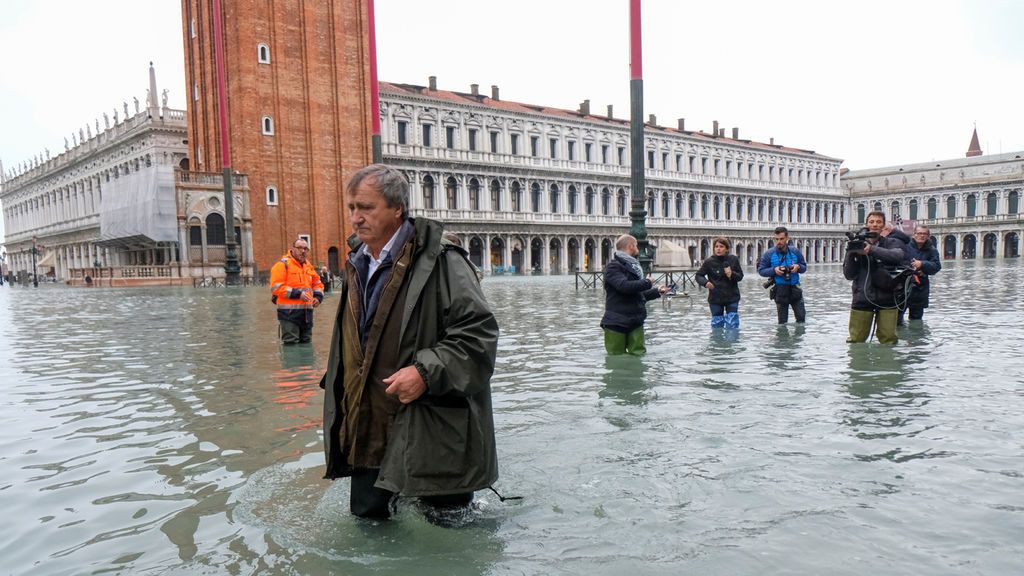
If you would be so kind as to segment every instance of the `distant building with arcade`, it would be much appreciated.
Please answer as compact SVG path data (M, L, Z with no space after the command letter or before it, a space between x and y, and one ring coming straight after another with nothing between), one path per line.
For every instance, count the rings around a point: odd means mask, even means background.
M1021 209L1021 196L1024 191L1024 152L1012 152L983 156L975 129L965 158L926 162L846 172L842 178L842 189L849 197L857 222L863 222L865 213L874 210L881 210L891 217L898 217L927 225L943 259L1015 258L1020 256L1024 222Z

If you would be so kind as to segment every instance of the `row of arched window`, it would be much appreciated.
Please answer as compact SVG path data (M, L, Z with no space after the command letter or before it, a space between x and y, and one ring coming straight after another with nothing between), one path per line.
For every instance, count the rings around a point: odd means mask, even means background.
M201 247L204 243L203 230L205 227L205 244L208 246L223 246L226 242L226 227L223 215L214 212L207 215L205 219L205 226L201 225L197 218L191 218L189 225L189 247ZM241 230L239 226L235 226L235 234L236 242L240 240L241 236Z
M904 203L898 200L891 201L888 207L890 219L898 216L913 220L921 219L934 220L940 218L939 211L940 202L938 198L932 197L925 202L925 210L922 214L918 199L912 199L906 202L907 211L903 212ZM995 192L989 192L984 198L984 215L993 216L999 214L999 195ZM945 211L941 218L954 218L959 216L958 211L959 200L957 195L949 195L944 199ZM965 201L966 217L974 217L979 216L979 205L980 195L972 193L966 196ZM1011 190L1007 195L1007 214L1020 214L1020 194L1018 190ZM864 222L867 210L867 204L861 203L857 205L858 222ZM875 211L884 211L885 207L881 201L875 201L871 208Z
M539 133L526 134L525 146L520 146L521 134L517 131L481 127L468 124L464 126L448 121L441 121L441 136L435 136L435 118L425 114L420 119L419 144L425 147L444 147L448 149L465 149L471 152L484 151L553 159L628 166L630 161L626 141L621 139L613 143L583 141L582 148L573 136L565 137L555 131L544 136ZM728 178L802 185L834 187L838 181L838 173L827 169L775 164L786 160L773 158L764 159L719 157L716 150L683 149L670 142L655 139L654 146L646 151L646 167L671 172L718 176ZM403 114L393 118L393 129L386 132L401 145L410 144L409 128L414 119ZM483 131L489 139L482 138Z
M522 184L516 179L509 184L508 206L504 205L501 182L492 178L485 193L481 179L469 178L467 188L468 206L460 206L459 184L455 177L448 177L444 183L443 196L439 197L434 177L426 174L421 181L421 200L423 209L478 210L484 209L484 194L489 195L489 211L569 213L574 214L626 216L630 210L631 198L629 192L623 188L583 186L582 192L575 184L568 185L564 192L558 184L552 183L545 192L540 183L532 183L527 194ZM676 191L656 191L648 195L647 207L648 217L713 219L722 220L781 221L819 223L841 223L846 221L846 206L842 203L783 200Z

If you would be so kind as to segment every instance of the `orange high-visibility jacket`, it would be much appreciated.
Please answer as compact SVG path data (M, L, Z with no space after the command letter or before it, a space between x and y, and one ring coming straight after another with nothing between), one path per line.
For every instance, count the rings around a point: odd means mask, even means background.
M271 292L276 297L277 311L313 309L313 303L302 300L303 291L309 292L313 297L322 302L324 297L324 286L314 268L308 261L300 263L287 253L271 268L270 278Z

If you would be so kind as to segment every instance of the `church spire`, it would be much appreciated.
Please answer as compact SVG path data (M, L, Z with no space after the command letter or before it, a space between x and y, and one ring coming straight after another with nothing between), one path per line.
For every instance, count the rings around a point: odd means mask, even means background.
M975 126L973 133L969 147L965 157L974 157L982 155L982 151L979 142L976 128Z

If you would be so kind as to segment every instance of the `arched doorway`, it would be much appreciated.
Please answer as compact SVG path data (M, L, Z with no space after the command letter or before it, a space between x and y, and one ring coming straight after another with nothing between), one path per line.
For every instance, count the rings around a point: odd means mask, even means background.
M1004 257L1009 258L1015 258L1020 256L1019 248L1019 238L1017 232L1010 232L1004 236Z
M605 263L609 262L613 253L613 248L612 241L607 238L601 241L601 262Z
M328 250L328 268L332 275L340 275L339 249L332 245Z
M530 257L534 273L539 273L542 271L543 249L543 241L539 238L533 238L530 244L530 251L531 257Z
M955 236L951 235L947 235L943 241L943 259L955 259L957 252L957 242Z
M705 238L701 240L700 245L700 259L703 260L708 258L710 253L710 244L709 240Z
M575 272L580 270L579 253L579 241L575 238L570 238L567 243L567 252L568 272Z
M505 244L503 238L496 236L491 239L490 248L490 264L493 268L497 268L504 271L505 262L504 261L504 252Z
M469 249L470 261L480 269L484 269L483 258L483 241L477 236L472 236L469 241Z
M969 234L964 237L963 244L963 252L962 257L965 259L973 259L976 257L977 245L977 239L973 234Z
M562 274L562 268L563 259L562 254L562 242L557 238L553 238L550 242L549 246L550 258L549 260L550 264L550 274Z
M592 238L588 238L584 244L584 271L595 272L597 264L595 258L596 245L594 240Z
M983 238L983 258L995 258L997 255L997 245L998 237L993 233L988 233Z

